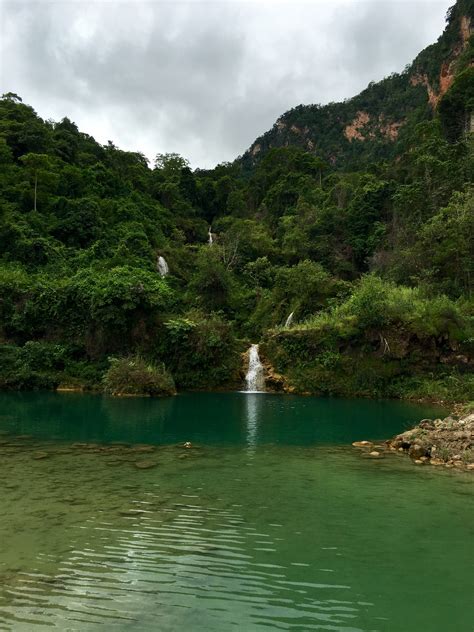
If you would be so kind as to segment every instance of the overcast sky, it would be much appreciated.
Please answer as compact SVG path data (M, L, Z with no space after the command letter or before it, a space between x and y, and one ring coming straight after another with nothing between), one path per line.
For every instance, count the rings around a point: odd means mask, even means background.
M294 1L232 0L173 2L130 0L0 0L0 92L16 92L44 118L59 120L66 116L78 123L79 128L103 143L110 139L122 149L142 152L151 159L158 153L177 152L189 159L193 167L211 167L219 162L232 160L248 148L258 135L270 128L281 113L301 103L326 103L354 96L370 82L404 68L422 48L436 40L443 30L446 11L455 0L332 0Z

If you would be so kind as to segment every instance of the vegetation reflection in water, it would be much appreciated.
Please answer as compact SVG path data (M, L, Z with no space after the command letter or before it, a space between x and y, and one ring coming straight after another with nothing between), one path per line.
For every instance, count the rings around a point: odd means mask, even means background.
M0 526L0 629L24 631L52 627L63 630L94 630L100 625L113 630L250 630L270 629L348 631L469 630L474 614L470 608L469 575L472 561L465 546L472 536L472 485L467 474L413 467L406 458L366 459L346 445L356 438L382 438L435 411L396 402L345 401L243 394L190 394L167 400L123 400L50 394L0 395L2 518ZM200 447L186 449L176 444L188 440ZM144 461L157 467L138 468Z

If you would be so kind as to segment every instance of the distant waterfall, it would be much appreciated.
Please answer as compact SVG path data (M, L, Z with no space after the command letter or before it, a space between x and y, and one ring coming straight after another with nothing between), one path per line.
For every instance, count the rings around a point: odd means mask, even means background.
M211 247L213 244L213 239L212 230L212 226L209 226L208 233L208 243Z
M163 277L167 276L169 272L169 268L167 263L164 257L163 256L159 256L157 262L157 269L160 275Z
M252 344L248 352L248 358L249 362L248 367L248 371L246 375L246 390L249 392L265 392L265 387L264 370L259 357L259 344Z
M285 328L289 328L293 322L294 312L291 312L286 320L285 324Z

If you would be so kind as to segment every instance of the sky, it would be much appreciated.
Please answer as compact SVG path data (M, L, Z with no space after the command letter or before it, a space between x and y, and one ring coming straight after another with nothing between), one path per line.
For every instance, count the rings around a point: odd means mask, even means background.
M436 41L443 29L446 11L455 0L318 0L308 1L252 0L177 1L148 0L0 0L0 93L15 92L45 119L59 120L66 116L101 143L111 140L121 149L142 152L152 161L157 153L177 152L189 160L192 167L209 168L242 154L260 134L271 128L280 114L301 103L326 103L352 97L372 82L404 69L425 46Z

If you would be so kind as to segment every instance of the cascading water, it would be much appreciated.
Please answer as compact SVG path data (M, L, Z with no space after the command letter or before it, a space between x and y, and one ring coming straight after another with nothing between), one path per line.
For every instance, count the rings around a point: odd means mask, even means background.
M211 247L213 244L213 239L212 230L212 226L209 226L208 233L208 243Z
M265 392L265 387L264 370L259 355L259 344L252 344L248 352L248 370L246 376L246 392Z
M167 276L169 272L169 268L167 263L164 257L163 256L159 256L157 262L157 269L160 275L163 277Z
M286 320L285 325L286 328L290 327L293 321L294 313L295 312L291 312Z

